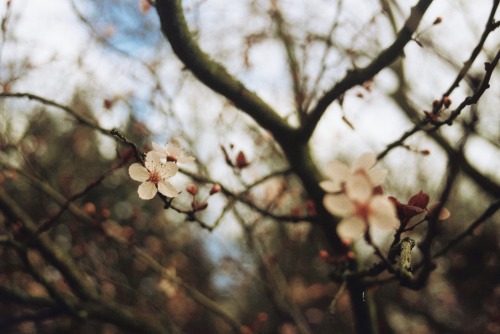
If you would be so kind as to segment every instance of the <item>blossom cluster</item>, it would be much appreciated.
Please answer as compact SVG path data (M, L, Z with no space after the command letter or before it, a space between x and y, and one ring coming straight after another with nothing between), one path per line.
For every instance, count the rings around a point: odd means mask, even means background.
M153 142L153 150L147 153L144 164L136 163L132 164L129 168L129 174L132 179L141 182L141 184L138 189L139 198L146 200L152 199L158 192L167 197L175 197L179 194L175 187L168 180L178 173L178 163L188 163L193 162L196 158L185 155L184 151L173 145L167 144L165 148Z
M396 209L393 203L386 197L382 195L381 185L387 173L385 169L372 169L376 162L375 156L371 154L364 154L357 160L351 168L340 162L332 162L327 166L326 173L330 180L320 182L320 185L327 193L324 198L323 202L326 209L332 214L343 218L337 226L337 232L341 238L350 239L356 238L363 234L369 227L373 226L383 229L389 229L397 227L399 222L396 215Z
M421 223L434 217L441 221L450 218L450 213L444 206L439 213L434 213L439 206L439 201L429 205L429 195L421 191L411 197L407 204L402 204L394 197L384 197L381 185L385 178L387 173L386 169L372 169L376 163L376 157L368 153L363 155L350 167L340 162L332 162L327 166L326 175L330 179L320 182L320 186L327 192L323 199L324 206L332 214L342 218L337 227L337 231L340 237L346 239L353 239L362 235L372 227L383 229L395 229L399 227L404 232L411 230Z

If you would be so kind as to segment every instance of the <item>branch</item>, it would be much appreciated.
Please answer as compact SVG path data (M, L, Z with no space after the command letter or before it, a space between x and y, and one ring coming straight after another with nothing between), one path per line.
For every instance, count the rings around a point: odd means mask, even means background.
M225 67L211 59L208 55L201 50L197 43L193 39L184 16L181 0L158 0L156 6L157 11L160 19L162 30L171 45L173 50L179 58L192 73L203 83L208 87L226 97L240 109L249 115L259 124L264 128L272 132L274 136L285 140L293 131L279 115L255 93L247 89L244 84L228 73Z
M303 110L303 106L305 98L305 93L301 81L300 68L295 50L295 45L292 38L285 27L286 23L278 6L278 0L272 0L272 8L270 12L272 18L276 24L277 35L282 42L287 56L289 71L291 76L295 101L295 106L301 120L303 120L305 114L305 110Z
M459 243L469 236L473 236L473 231L477 228L500 209L500 200L498 200L491 204L482 215L469 225L469 227L453 239L445 246L440 250L433 255L433 258L437 258L442 256Z
M106 135L109 135L109 131L102 128L94 121L87 118L79 114L69 107L58 103L54 101L44 98L34 94L28 93L8 93L2 92L4 93L0 93L0 98L25 98L39 102L45 105L54 107L62 110L68 113L74 117L78 122L85 125Z
M439 200L439 203L429 218L427 230L422 240L418 245L422 253L422 269L414 279L402 281L402 284L413 289L419 289L426 283L429 276L435 268L435 265L432 261L432 243L437 236L439 231L438 226L438 217L441 211L444 207L451 194L458 176L460 168L460 161L463 160L464 154L464 149L470 134L470 130L466 128L466 131L459 143L456 154L448 157L448 172L445 185ZM477 120L477 115L473 112L471 116L470 128L474 127Z
M193 300L214 313L220 316L234 328L240 328L241 324L214 302L193 287L167 272L168 271L149 255L138 247L130 245L125 242L121 242L124 245L131 248L140 259L158 273L180 286L190 295ZM122 323L130 321L138 317L125 310L122 311L120 305L106 304L101 300L102 307L94 316L104 320L111 321L107 317L111 317L116 325L123 327ZM64 205L69 200L48 185L34 178L29 179L36 187L54 200L60 205ZM68 211L78 219L86 223L92 223L92 219L73 203L68 206ZM149 333L162 333L162 331L155 331L153 330ZM2 197L0 197L0 209L2 209ZM37 237L42 238L46 237L44 234ZM143 332L140 329L135 332ZM0 195L3 194L0 188ZM114 240L120 243L120 241L115 239Z
M85 300L97 299L97 293L90 285L87 279L82 275L74 261L64 252L60 249L45 235L41 235L31 240L35 247L39 249L46 259L57 268L66 279L73 290L79 297ZM0 208L9 220L15 222L20 222L22 225L22 232L26 232L25 236L29 238L35 234L36 226L32 220L4 190L0 188Z
M427 9L433 0L420 0L412 9L410 15L392 45L380 53L378 57L371 62L368 66L362 69L356 69L351 71L338 83L321 97L304 124L301 129L301 135L304 141L307 141L311 136L324 113L330 104L338 98L349 89L366 81L372 78L383 69L387 67L399 57L407 43L412 39L412 35L416 30Z
M204 183L215 183L221 186L221 193L234 200L243 203L253 210L259 213L260 215L271 218L278 221L290 222L295 223L305 221L313 221L317 218L313 216L285 215L277 214L266 208L260 207L245 196L256 186L271 178L287 174L291 171L287 169L288 170L274 172L266 176L250 185L244 190L238 193L234 193L221 183L198 175L182 169L182 173L192 178L194 181Z
M404 145L405 140L412 135L420 130L424 130L423 121L419 121L419 113L412 104L408 101L409 99L406 95L406 90L404 89L404 85L400 85L399 90L393 95L394 99L409 119L416 123L414 128L408 131L400 137L400 139L388 145L385 150L378 155L377 158L381 159L393 149ZM480 172L470 163L468 159L465 156L459 161L461 170L486 192L495 198L500 192L500 185ZM428 129L427 133L433 140L443 148L448 156L453 156L457 154L457 152L447 140L440 135L438 131L429 131ZM397 73L400 78L400 82L404 82L403 74L401 68L397 68L395 72ZM471 133L475 133L475 130L471 128Z
M42 97L31 93L0 93L0 98L26 98L42 103L42 104L60 109L68 113L76 119L79 123L91 128L107 136L111 137L115 137L119 139L124 143L130 146L133 150L136 156L137 160L143 162L144 160L142 156L134 143L130 141L122 134L116 129L108 130L101 127L93 120L87 118L79 114L75 111L69 107L51 100Z
M500 1L494 0L492 8L486 24L485 29L482 34L480 40L474 49L471 55L462 68L457 77L450 87L442 96L449 96L454 89L458 87L460 82L465 76L469 70L475 60L483 48L483 46L489 34L498 27L498 21L496 25L494 19L496 11L499 5Z
M54 226L57 221L63 214L73 202L89 193L92 189L100 185L104 180L107 177L115 171L120 168L127 163L131 156L127 154L121 158L118 163L114 165L109 169L103 173L100 177L92 181L81 191L69 197L56 214L49 219L38 226L34 236L47 231Z
M220 317L231 326L235 333L239 333L241 329L242 324L230 314L216 303L210 299L193 287L183 281L171 273L147 253L141 249L135 246L133 246L132 250L139 258L153 270L165 278L179 286L197 303L216 315Z
M293 320L297 328L298 333L305 334L311 333L311 330L299 307L290 294L290 288L282 270L279 267L279 263L269 260L269 253L264 242L255 236L251 227L245 224L245 220L239 212L235 210L235 215L244 232L244 238L246 241L246 246L250 249L259 271L263 282L263 287L274 307L282 319ZM262 218L258 218L251 225L256 226Z
M499 26L494 24L494 16L500 2L496 0L494 2L484 30L480 40L463 66L454 81L442 96L449 96L455 88L457 88L462 79L464 78L477 56L479 51L483 48L485 42L490 33ZM478 95L464 101L452 114L445 122L436 123L436 128L431 131L433 131L445 124L451 125L452 121L459 116L464 107L473 103L477 103L479 98L489 86L489 80L493 71L497 64L500 51L500 49L490 65L485 65L486 69L486 73L478 90L475 95L479 93ZM430 120L427 118L418 123L411 129L405 132L399 139L388 145L386 149L377 156L378 161L386 155L393 149L403 145L406 139L418 132L425 129L425 126L429 124ZM441 99L440 103L433 107L432 114L439 115L439 110L442 108L444 99ZM404 82L404 80L401 66L400 65L396 72L400 75L400 82ZM401 85L398 93L394 95L401 94L403 88Z

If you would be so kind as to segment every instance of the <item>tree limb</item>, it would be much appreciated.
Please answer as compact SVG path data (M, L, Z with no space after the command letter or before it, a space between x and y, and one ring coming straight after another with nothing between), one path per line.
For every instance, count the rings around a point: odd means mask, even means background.
M413 33L415 32L424 14L433 0L420 0L412 9L410 15L392 45L380 53L378 57L371 62L367 67L350 71L344 78L329 90L321 97L303 125L301 129L301 135L304 141L307 141L311 136L324 113L330 104L338 98L349 89L370 79L397 59L400 55L406 45L412 38Z
M275 110L271 107L253 92L247 89L244 84L228 73L225 67L211 59L198 45L193 39L184 16L181 0L157 0L156 7L159 16L163 32L170 43L174 52L185 65L198 79L208 87L226 97L239 108L249 115L264 128L270 130L275 137L280 137L282 141L293 132L292 128L277 114Z

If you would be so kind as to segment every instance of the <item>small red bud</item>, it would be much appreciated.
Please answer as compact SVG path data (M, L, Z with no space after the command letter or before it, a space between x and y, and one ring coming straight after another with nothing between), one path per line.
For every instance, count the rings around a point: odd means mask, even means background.
M324 261L328 261L329 257L329 255L327 251L323 249L319 251L320 258Z
M446 96L443 99L443 103L446 108L449 108L452 102L450 98Z
M196 185L192 184L190 184L186 186L186 191L190 193L193 197L194 196L198 193L198 189Z
M267 313L263 312L259 312L257 317L258 319L258 321L262 322L266 322L268 318L268 317Z
M352 240L348 239L343 239L341 240L343 245L347 248L351 248L353 244Z
M210 195L212 195L221 191L221 186L218 184L214 184L211 189L210 191Z
M84 210L87 214L92 216L95 215L96 211L96 208L94 204L90 202L86 202L88 203L85 203L83 208Z
M436 25L441 23L443 19L441 18L443 17L437 17L433 23L433 25Z

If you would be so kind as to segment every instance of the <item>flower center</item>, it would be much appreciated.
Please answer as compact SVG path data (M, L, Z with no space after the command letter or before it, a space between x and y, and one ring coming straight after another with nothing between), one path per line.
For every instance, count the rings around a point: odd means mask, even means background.
M158 172L155 171L151 172L148 181L154 183L154 184L158 184L160 182L161 178L160 174Z
M355 215L359 218L365 221L367 221L369 216L370 216L371 211L370 208L369 203L356 203L355 210Z

